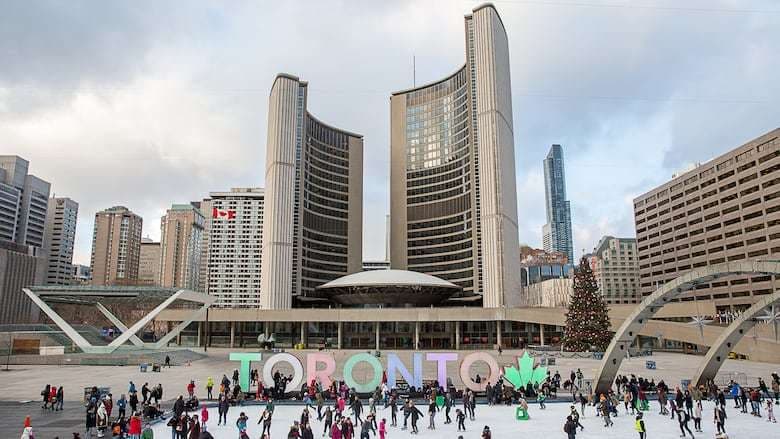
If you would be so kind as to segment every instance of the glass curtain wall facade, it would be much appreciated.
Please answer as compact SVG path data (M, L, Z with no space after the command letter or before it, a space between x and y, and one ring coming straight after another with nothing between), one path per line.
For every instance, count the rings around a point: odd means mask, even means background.
M543 162L545 183L545 191L547 223L543 228L543 242L545 252L557 251L567 254L569 263L576 264L574 257L570 202L566 198L565 170L562 147L556 144L551 147L547 156Z
M362 178L363 144L362 136L332 127L315 118L307 110L307 83L291 75L279 74L273 84L269 105L269 120L266 167L266 212L263 229L267 239L263 245L261 308L283 309L292 307L294 303L305 305L317 304L314 289L327 282L362 269Z
M455 301L492 307L519 303L520 286L518 269L519 263L510 80L507 37L500 18L492 6L486 4L465 17L466 64L451 75L428 85L394 93L391 97L391 221L390 256L392 268L423 272L449 281L463 287L463 293Z

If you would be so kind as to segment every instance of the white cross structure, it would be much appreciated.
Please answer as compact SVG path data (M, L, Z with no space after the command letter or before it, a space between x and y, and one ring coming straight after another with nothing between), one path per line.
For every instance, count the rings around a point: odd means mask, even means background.
M130 349L147 349L154 350L163 348L186 327L205 313L208 308L216 301L215 297L189 290L147 287L83 287L74 286L70 287L32 287L23 289L24 293L85 353L110 354L129 341L131 344ZM54 302L94 305L108 320L121 331L120 335L105 346L97 346L90 343L46 303L47 300ZM178 300L192 302L200 305L186 316L183 321L158 340L154 342L145 342L135 335L164 310ZM110 312L100 301L120 298L141 300L148 297L165 299L151 311L129 327Z

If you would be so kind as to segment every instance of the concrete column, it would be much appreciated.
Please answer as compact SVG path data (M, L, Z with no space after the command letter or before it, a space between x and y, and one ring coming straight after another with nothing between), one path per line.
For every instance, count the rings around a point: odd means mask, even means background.
M453 322L455 326L455 349L458 350L460 349L460 342L461 338L460 329L461 323L458 321L454 322Z
M375 327L375 348L377 351L380 350L380 325L379 321L374 323Z
M266 339L269 337L270 337L270 323L266 321L265 323L264 321L264 332Z
M420 322L416 320L415 325L414 344L414 348L415 350L419 348L420 328Z
M539 325L540 329L540 344L541 346L545 346L544 331L544 324L541 324Z
M304 346L302 347L306 348L306 331L305 322L301 322L300 325L300 343Z
M496 321L496 326L497 330L496 334L497 338L497 346L500 347L502 346L502 336L501 323L500 321Z
M197 333L196 346L199 347L201 346L201 334L203 327L203 322L198 322L198 329Z
M337 327L337 347L338 349L342 349L343 331L343 323L339 320Z
M235 334L235 322L231 322L230 327L230 348L233 348L234 346Z

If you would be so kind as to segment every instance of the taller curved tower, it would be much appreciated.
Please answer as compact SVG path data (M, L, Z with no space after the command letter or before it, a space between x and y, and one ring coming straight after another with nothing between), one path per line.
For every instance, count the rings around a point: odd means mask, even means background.
M501 18L492 4L485 4L474 9L472 14L465 17L466 64L449 76L433 83L391 94L391 267L427 273L460 285L464 289L462 301L480 303L485 307L514 306L520 304L519 252L513 128L508 40Z
M273 84L269 101L265 199L260 302L262 309L284 309L292 307L294 299L303 301L311 297L315 287L345 275L360 271L362 267L362 194L363 136L330 126L317 119L307 111L307 83L292 75L279 74Z

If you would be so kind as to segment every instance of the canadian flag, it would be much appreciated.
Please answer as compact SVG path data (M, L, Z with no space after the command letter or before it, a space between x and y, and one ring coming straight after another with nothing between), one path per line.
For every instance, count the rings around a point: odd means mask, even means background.
M212 217L215 218L225 218L229 220L235 218L236 214L237 213L233 210L222 210L215 207L215 208L212 209Z

